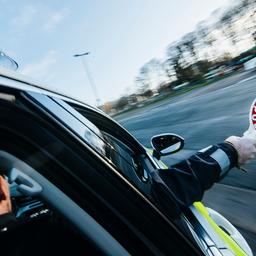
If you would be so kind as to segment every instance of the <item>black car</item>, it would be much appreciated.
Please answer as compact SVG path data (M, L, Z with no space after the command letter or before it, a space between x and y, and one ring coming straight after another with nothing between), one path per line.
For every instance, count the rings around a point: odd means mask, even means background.
M34 83L14 73L0 70L0 173L5 175L10 184L13 208L17 220L16 224L0 232L1 255L192 255L229 255L220 250L202 226L190 208L174 220L150 197L151 182L149 173L159 168L159 164L142 145L121 126L99 110L90 106L65 96L49 91Z

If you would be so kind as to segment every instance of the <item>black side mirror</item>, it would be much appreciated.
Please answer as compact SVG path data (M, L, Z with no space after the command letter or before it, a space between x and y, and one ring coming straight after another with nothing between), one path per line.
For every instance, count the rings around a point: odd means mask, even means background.
M160 159L161 156L168 155L177 152L183 148L184 144L184 139L180 136L175 134L169 133L165 133L167 134L162 134L154 136L151 139L151 144L153 148L153 156L157 158L158 159Z

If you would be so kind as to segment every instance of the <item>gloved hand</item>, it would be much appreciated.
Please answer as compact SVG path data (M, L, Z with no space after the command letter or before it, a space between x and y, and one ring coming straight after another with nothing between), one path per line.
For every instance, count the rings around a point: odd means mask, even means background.
M242 165L248 162L256 156L256 139L252 139L247 137L242 137L232 136L228 138L227 137L226 142L227 142L233 145L233 146L236 150L238 154L238 166Z
M0 215L4 214L9 213L12 211L11 201L10 197L9 188L7 181L0 175Z

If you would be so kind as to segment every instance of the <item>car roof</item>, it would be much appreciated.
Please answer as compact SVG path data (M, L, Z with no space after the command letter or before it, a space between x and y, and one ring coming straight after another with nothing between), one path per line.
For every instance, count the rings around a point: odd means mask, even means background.
M53 89L49 87L49 85L42 83L23 75L17 72L10 70L7 69L3 67L0 67L0 86L3 86L12 88L20 90L41 93L50 96L59 98L63 100L67 101L71 103L77 104L81 106L86 107L101 113L104 114L101 110L90 105L86 103L81 100L74 97L61 92L57 90L58 89L54 90Z

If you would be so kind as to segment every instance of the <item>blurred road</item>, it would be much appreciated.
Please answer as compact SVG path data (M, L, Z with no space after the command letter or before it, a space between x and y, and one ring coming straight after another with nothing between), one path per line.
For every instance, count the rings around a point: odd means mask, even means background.
M151 136L161 133L170 132L179 134L185 138L185 147L181 152L162 159L170 165L177 161L208 145L217 143L222 141L230 135L242 135L244 131L248 128L248 114L251 103L256 96L256 72L242 72L214 83L210 85L162 102L154 104L134 112L124 114L115 118L127 129L144 145L149 147L150 140ZM250 244L256 255L256 161L246 166L248 173L243 173L237 170L231 171L227 177L205 194L204 199L206 205L216 210L225 216L235 225L239 228Z

